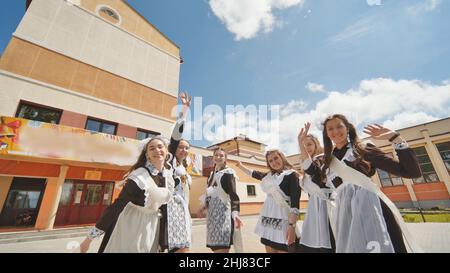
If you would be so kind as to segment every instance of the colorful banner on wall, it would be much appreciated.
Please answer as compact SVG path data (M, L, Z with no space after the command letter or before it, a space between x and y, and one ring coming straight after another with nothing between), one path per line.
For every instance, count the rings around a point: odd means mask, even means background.
M140 141L124 137L95 132L82 129L23 119L0 116L0 155L10 155L39 158L65 160L82 162L103 163L120 166L130 166L134 164L139 155ZM188 159L188 172L192 175L201 175L202 171L202 157L196 154L190 153Z
M189 153L186 161L188 165L187 170L190 175L198 176L202 176L202 165L203 157L200 155L192 153Z

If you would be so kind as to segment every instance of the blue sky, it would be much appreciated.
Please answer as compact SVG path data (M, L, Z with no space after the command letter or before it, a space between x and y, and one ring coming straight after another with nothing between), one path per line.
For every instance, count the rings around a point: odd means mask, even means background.
M321 120L328 114L339 112L347 114L360 129L365 123L378 122L395 129L450 116L450 1L446 0L207 0L154 0L150 1L128 0L132 6L181 48L181 54L185 61L181 69L180 90L187 90L195 96L203 98L203 105L216 104L225 109L225 105L282 105L279 129L276 134L271 130L260 128L254 132L252 122L242 122L238 126L242 132L261 140L278 139L268 146L279 146L288 153L295 153L295 138L298 130L306 120L311 120L315 126L314 133L319 134ZM4 49L24 12L24 1L10 0L5 3L0 15L0 53ZM228 137L222 133L229 130L231 125L218 126L217 132L223 132L207 139L192 141L194 145L204 146Z

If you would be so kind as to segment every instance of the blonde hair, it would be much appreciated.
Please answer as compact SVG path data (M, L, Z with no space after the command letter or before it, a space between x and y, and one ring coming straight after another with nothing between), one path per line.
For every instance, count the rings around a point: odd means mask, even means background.
M311 134L308 134L306 137L310 139L314 142L315 146L315 150L313 155L310 156L313 157L315 156L323 153L323 148L320 143L317 137Z
M220 151L224 152L225 156L225 162L224 166L226 167L227 159L227 152L222 148L220 147L216 149L213 152L213 157L217 154L215 153L222 152ZM210 176L207 181L207 185L210 186L212 182L214 176ZM215 170L215 166L216 168L215 162L214 164L213 173Z
M278 156L282 159L283 165L283 170L293 169L293 167L288 161L284 153L277 149L273 150L271 150L266 152L265 159L266 157L267 166L270 170L272 173L273 174L278 172L275 170L270 166L268 158L269 156L270 155L274 153L278 154Z

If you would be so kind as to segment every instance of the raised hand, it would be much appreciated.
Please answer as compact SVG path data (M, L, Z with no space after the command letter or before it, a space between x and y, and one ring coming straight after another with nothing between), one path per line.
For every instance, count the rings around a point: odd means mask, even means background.
M188 95L188 93L186 92L182 92L179 97L183 105L183 106L190 107L192 99L192 97Z
M307 159L305 158L309 157L308 152L307 154L306 149L304 143L307 138L311 124L310 122L306 122L304 126L300 131L298 135L298 142L300 149L300 155L302 160Z
M364 132L374 139L379 140L388 140L390 139L397 134L396 132L382 126L378 124L374 124L372 125L368 125L364 127Z
M309 132L309 131L311 124L310 122L306 122L304 126L300 131L298 135L298 140L299 144L303 144L306 139Z

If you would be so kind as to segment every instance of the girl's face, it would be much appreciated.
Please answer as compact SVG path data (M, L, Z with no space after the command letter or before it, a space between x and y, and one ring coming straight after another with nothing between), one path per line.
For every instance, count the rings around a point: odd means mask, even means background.
M147 150L147 159L153 164L164 162L167 156L168 152L167 148L161 140L157 139L151 141L148 145Z
M187 157L190 147L189 143L187 141L182 140L179 144L177 149L175 155L178 161L179 162L183 161Z
M345 125L343 121L337 118L330 120L326 123L326 132L328 137L337 145L343 145L347 143L348 130Z
M309 137L305 140L304 144L306 151L310 156L314 156L316 152L316 145L314 141Z
M267 158L268 163L271 168L276 171L280 171L283 170L284 166L282 159L278 153L277 152L273 152L268 155Z
M226 160L226 155L224 151L218 151L214 153L214 158L213 156L214 162L215 164L221 166L225 164Z

